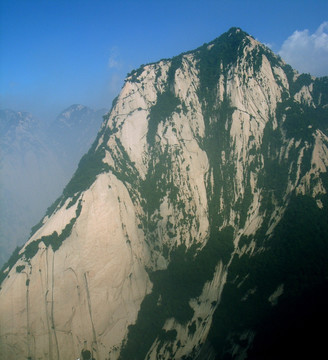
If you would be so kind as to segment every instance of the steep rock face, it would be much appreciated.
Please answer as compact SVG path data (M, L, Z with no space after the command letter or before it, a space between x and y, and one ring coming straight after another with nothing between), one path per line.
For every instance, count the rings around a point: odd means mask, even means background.
M49 210L23 248L12 256L3 274L0 296L0 351L9 358L56 359L92 358L99 359L202 359L254 357L273 349L264 340L271 318L283 319L287 310L301 298L307 299L311 290L315 296L324 288L327 276L327 183L328 149L327 126L328 83L326 78L316 79L308 75L299 75L269 50L239 29L232 29L214 41L186 54L145 66L129 74L121 91L88 153L81 160L78 169L61 196ZM279 333L279 324L273 323L273 334Z

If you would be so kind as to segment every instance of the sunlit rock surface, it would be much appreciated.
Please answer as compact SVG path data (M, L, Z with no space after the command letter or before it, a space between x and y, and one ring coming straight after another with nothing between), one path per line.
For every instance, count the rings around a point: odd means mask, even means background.
M81 160L78 169L61 196L49 209L24 247L13 255L3 273L0 295L0 353L8 359L106 359L244 359L281 351L283 343L277 335L286 323L293 325L298 313L320 303L309 299L310 292L313 299L326 298L328 224L327 220L328 112L328 80L298 74L267 48L239 29L233 28L214 41L188 53L147 65L131 72L89 151ZM306 312L308 323L312 325L311 312ZM295 329L291 326L289 337ZM272 339L275 347L266 339Z

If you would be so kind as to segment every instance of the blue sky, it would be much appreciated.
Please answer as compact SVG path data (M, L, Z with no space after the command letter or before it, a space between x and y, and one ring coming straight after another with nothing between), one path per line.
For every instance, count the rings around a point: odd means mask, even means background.
M260 41L268 45L299 71L319 76L328 75L328 0L322 0L271 0L134 0L0 0L0 107L31 112L41 120L53 120L59 113L71 104L80 103L96 109L104 107L110 108L112 99L118 94L127 73L143 64L174 56L197 47L216 38L233 26L240 27Z

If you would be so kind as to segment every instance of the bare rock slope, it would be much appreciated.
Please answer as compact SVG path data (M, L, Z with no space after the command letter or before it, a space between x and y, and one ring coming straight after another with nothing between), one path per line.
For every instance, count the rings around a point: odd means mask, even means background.
M328 80L298 74L267 48L239 29L233 28L214 41L188 53L147 65L130 73L105 120L91 149L81 160L78 169L60 197L37 226L28 242L12 256L1 276L0 305L0 354L9 359L184 359L246 358L274 351L269 339L276 339L276 352L281 343L277 335L286 322L294 324L292 309L304 310L298 299L303 299L306 309L316 301L309 302L309 293L316 299L326 290L328 247L327 185L328 147Z

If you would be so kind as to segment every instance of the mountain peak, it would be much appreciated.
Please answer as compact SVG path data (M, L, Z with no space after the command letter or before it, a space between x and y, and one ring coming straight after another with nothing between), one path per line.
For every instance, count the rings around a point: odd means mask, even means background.
M31 113L27 112L18 112L8 109L0 109L0 139L4 138L8 132L23 131L29 131L36 128L40 123L33 117Z
M57 117L58 120L63 121L63 119L68 119L73 113L78 112L92 111L91 109L86 106L79 104L75 104L71 105L60 113Z
M232 41L242 41L246 38L254 38L240 28L238 27L231 27L228 31L222 34L213 40L208 43L209 44L213 44Z
M298 299L318 285L327 283L328 217L328 170L327 89L323 83L308 76L298 77L270 51L239 28L233 28L213 41L185 54L144 66L130 74L89 151L82 157L77 170L61 196L48 211L20 252L15 254L2 277L0 296L0 338L6 340L4 357L46 358L51 353L53 358L169 359L244 358L252 348L261 351L262 339L275 340L286 327L286 317ZM319 290L310 294L321 298Z
M68 107L68 108L63 111L63 112L72 111L79 111L83 109L87 109L88 107L84 105L80 104L72 104L72 105Z
M226 32L228 36L239 35L248 36L250 35L241 29L242 28L236 27L232 27Z

